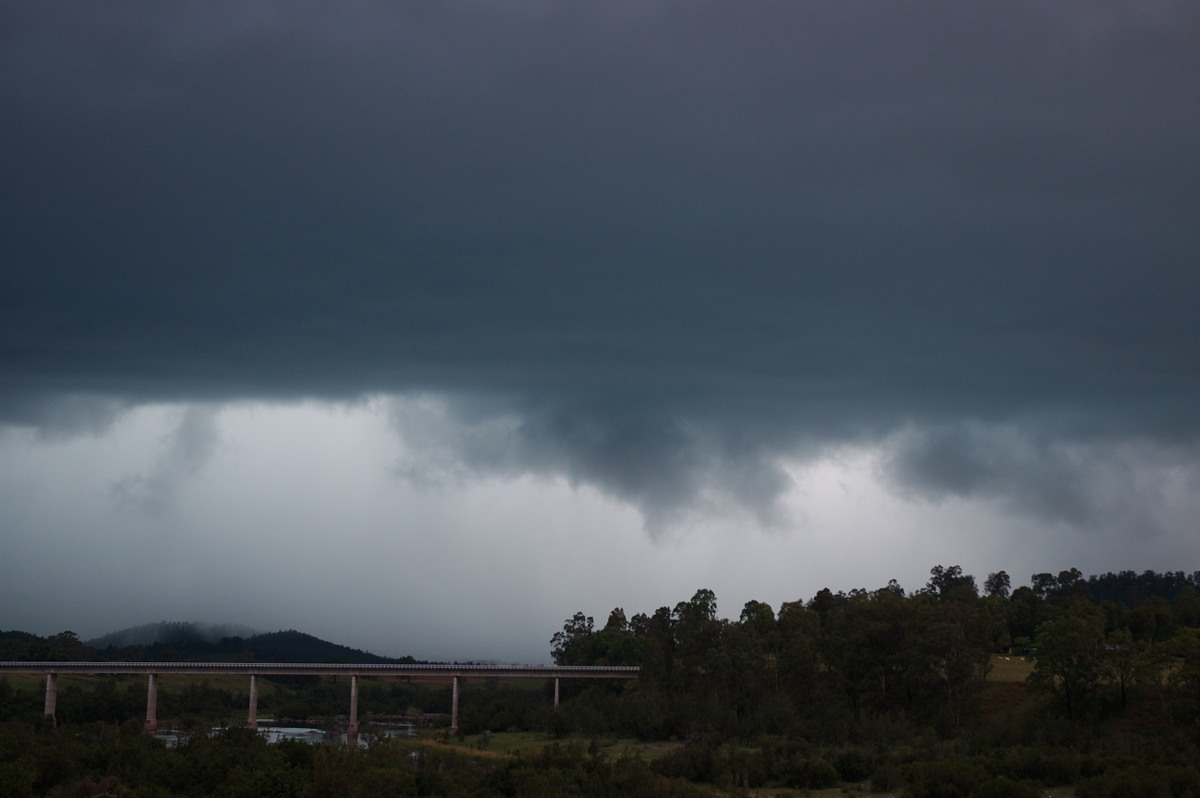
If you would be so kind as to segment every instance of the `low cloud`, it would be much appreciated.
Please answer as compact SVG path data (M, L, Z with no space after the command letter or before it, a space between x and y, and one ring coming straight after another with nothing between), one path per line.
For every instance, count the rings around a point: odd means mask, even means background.
M753 436L756 445L729 443L728 428L684 423L673 417L626 417L578 407L522 408L507 402L485 403L427 395L395 398L388 403L390 423L403 442L405 454L394 464L397 476L424 487L461 486L473 480L525 476L564 477L577 486L587 486L638 509L653 536L703 515L742 514L763 530L792 525L782 499L797 486L782 464L816 463L845 446L878 452L879 476L888 489L914 503L935 503L954 499L991 504L1007 515L1084 532L1143 538L1180 531L1187 521L1200 481L1200 444L1187 438L1173 442L1125 432L1048 431L1046 422L945 422L908 425L893 432L859 438L832 433L801 446L780 428L774 445L765 444L761 431Z
M1143 438L1101 439L1066 438L1039 432L1035 425L960 423L924 429L913 427L892 436L884 447L883 473L893 488L915 500L939 501L949 498L990 501L1000 504L1006 512L1082 529L1145 537L1168 532L1181 521L1174 513L1200 487L1200 447L1196 444L1170 444Z
M405 444L405 454L396 465L396 474L418 484L428 485L474 478L522 476L564 477L576 486L586 485L638 509L648 530L654 534L698 513L746 512L765 528L777 527L787 520L780 500L792 482L773 451L723 440L716 431L666 415L608 413L578 406L526 407L426 396L392 400L388 417Z
M198 474L216 453L220 442L218 421L219 409L208 405L189 405L184 409L174 430L164 438L161 452L147 471L128 475L116 481L112 486L112 493L122 507L152 514L161 513L171 505L177 492L186 480Z

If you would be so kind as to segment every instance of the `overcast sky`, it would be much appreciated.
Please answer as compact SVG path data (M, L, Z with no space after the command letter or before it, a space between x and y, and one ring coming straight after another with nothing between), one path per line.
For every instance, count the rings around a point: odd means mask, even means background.
M158 619L297 629L386 655L547 662L550 637L572 613L648 612L714 589L722 617L737 617L744 602L806 600L821 588L922 587L933 564L960 564L979 580L1003 568L1021 585L1034 571L1200 570L1200 6L1189 0L1021 2L561 2L554 0L59 2L0 0L0 628L91 636Z

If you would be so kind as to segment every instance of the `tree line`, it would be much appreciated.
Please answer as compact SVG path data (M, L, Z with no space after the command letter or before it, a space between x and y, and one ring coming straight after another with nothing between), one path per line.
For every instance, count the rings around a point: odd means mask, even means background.
M1078 796L1101 795L1119 779L1165 784L1168 776L1152 773L1128 774L1132 762L1103 755L1088 761L1081 752L1138 751L1137 766L1194 773L1200 747L1200 573L1123 572L1085 578L1078 569L1033 575L1029 585L1014 588L1006 572L989 573L982 588L960 567L938 565L922 588L908 593L894 581L876 590L819 591L809 600L783 603L777 610L755 599L745 603L736 619L720 618L714 592L701 588L689 600L630 617L617 607L601 627L582 612L574 614L551 639L554 660L562 665L637 664L643 669L638 683L618 694L614 687L582 686L563 723L648 738L685 740L674 773L709 778L720 772L758 773L749 783L825 787L862 773L855 766L836 767L839 752L862 751L879 790L903 788L908 795L977 795L976 787L939 788L935 784L976 784L996 779L1033 791L1056 784L1075 784ZM804 741L799 749L823 751L815 760L772 754L782 741ZM1200 794L1200 774L1161 795ZM1041 766L995 758L1028 747ZM754 766L729 764L745 754L747 745L760 748ZM1020 678L989 678L998 665L1022 674ZM923 741L925 753L912 757L914 741ZM974 751L975 758L948 756L956 751Z
M551 639L554 661L561 665L636 664L643 668L639 689L663 711L643 716L644 724L628 730L651 736L687 735L699 724L740 735L783 732L797 718L823 707L854 713L899 710L931 722L947 735L962 725L969 701L983 688L996 655L1027 656L1035 663L1032 684L1058 696L1067 715L1115 704L1124 707L1134 684L1175 691L1186 706L1195 706L1193 660L1200 620L1200 573L1119 573L1085 579L1077 569L1032 575L1031 584L1014 589L1006 572L988 574L982 593L961 567L937 565L925 586L909 594L894 581L879 589L838 592L822 589L810 600L783 603L778 610L756 600L747 601L736 620L718 618L714 592L701 588L690 600L628 618L622 608L613 609L603 627L579 611Z

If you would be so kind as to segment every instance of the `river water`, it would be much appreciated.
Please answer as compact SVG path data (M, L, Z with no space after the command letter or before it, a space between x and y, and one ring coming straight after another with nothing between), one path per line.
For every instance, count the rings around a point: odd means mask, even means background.
M259 719L258 734L265 737L269 743L277 743L285 740L289 740L312 744L331 742L347 743L347 734L343 731L327 731L314 727L292 726L276 726L268 719ZM369 731L359 732L358 747L365 747L372 737L399 738L415 736L416 727L411 724L390 724L382 726L371 725ZM155 734L156 738L162 740L169 747L173 747L186 738L186 734L177 730L164 730ZM212 728L210 733L215 734L224 731L226 727L218 726Z

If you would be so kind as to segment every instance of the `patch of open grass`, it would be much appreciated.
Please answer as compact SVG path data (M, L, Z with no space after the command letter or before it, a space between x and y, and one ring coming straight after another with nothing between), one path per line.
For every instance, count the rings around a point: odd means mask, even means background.
M873 792L866 789L857 789L853 786L846 786L818 789L801 789L781 787L771 788L759 788L751 791L751 796L771 796L775 798L877 798L896 795L896 791L882 792Z
M249 674L161 674L158 681L160 692L165 689L180 689L190 686L206 686L211 689L226 690L235 695L242 694L248 696L249 692ZM258 682L260 694L269 682L260 675ZM147 677L142 674L131 677L139 682L144 683Z
M227 690L236 695L249 693L249 675L229 674L168 674L160 674L158 681L159 691L183 688L194 685L206 685L210 688ZM60 693L68 686L77 686L86 690L94 688L100 680L110 680L119 685L136 684L145 687L149 678L142 674L85 674L63 673L58 676L57 686ZM45 676L41 674L10 673L4 675L12 688L44 690ZM260 677L260 692L266 682Z
M997 682L1024 682L1032 672L1034 665L1032 660L1017 656L999 655L993 655L991 660L992 668L988 675L988 681Z
M559 737L543 732L496 732L486 736L486 744L484 735L469 735L460 740L452 737L445 743L465 750L490 752L498 754L520 753L530 755L539 753L542 749L555 744L562 746L579 745L587 752L595 739L600 754L615 758L623 756L636 756L649 761L682 747L682 742L662 741L647 742L631 738L593 737L584 735ZM431 740L445 740L445 730L422 730L420 737Z
M602 740L600 742L602 752L614 757L625 756L636 756L648 760L652 760L674 751L683 746L683 742L673 741L644 741L632 738L619 738L610 741Z
M525 731L527 732L498 732L487 735L473 735L465 737L461 745L471 748L479 748L482 744L483 750L505 753L516 752L531 752L539 750L557 741L552 735L542 732Z
M10 673L2 675L13 690L28 690L35 689L39 691L44 690L45 676L38 674ZM62 682L60 676L60 686Z

